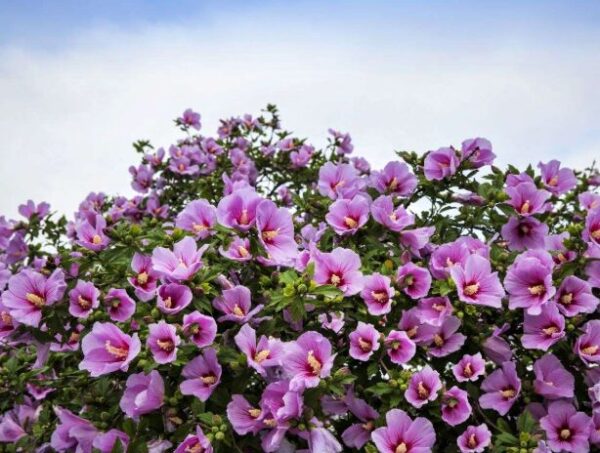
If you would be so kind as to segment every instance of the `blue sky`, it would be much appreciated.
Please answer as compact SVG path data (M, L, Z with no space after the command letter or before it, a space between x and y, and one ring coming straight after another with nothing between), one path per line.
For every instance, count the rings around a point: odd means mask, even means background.
M329 126L352 133L358 154L368 157L378 167L393 158L393 149L427 150L455 143L472 136L485 136L493 142L501 163L522 164L558 158L573 166L583 166L600 155L600 91L597 87L600 76L600 1L432 1L234 2L94 1L24 2L0 0L0 124L2 165L0 169L0 213L14 215L17 204L29 198L49 200L58 210L69 214L90 190L130 195L128 168L135 158L128 145L137 138L149 138L157 145L167 145L177 137L170 121L188 106L202 112L207 133L213 131L220 117L257 111L269 101L280 105L285 126L321 144Z

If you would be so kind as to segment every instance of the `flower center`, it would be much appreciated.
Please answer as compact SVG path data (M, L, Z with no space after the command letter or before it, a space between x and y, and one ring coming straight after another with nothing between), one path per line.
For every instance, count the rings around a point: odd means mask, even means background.
M173 351L175 348L174 342L170 339L160 340L160 339L156 342L160 349L164 351L169 352Z
M266 349L260 351L255 354L254 359L255 362L260 363L268 358L270 353L270 350Z
M529 234L530 230L530 228L529 226L525 224L521 224L519 227L520 232L524 235L525 235Z
M330 283L335 286L339 286L341 282L341 278L340 276L336 274L332 274L330 278Z
M137 282L142 285L147 283L148 280L148 276L147 272L142 272L137 275Z
M95 234L92 238L92 242L94 245L98 245L101 244L102 240L102 239L99 234Z
M406 445L404 442L400 442L402 443L398 444L394 452L395 453L406 453L408 450Z
M569 439L571 435L571 431L567 428L563 428L565 429L561 429L560 434L560 438L564 440L568 440Z
M371 296L377 301L381 303L383 303L387 302L388 298L387 292L383 291L384 290L381 290L377 291L373 291L371 292Z
M314 355L314 351L310 350L307 355L307 362L311 370L314 375L319 375L322 369L322 364Z
M79 295L77 299L78 304L79 304L82 309L86 309L90 308L91 304L91 301Z
M477 445L477 443L475 434L471 434L468 439L468 440L467 444L469 448L474 449Z
M245 257L249 255L249 253L247 249L243 246L238 246L238 252L241 257Z
M537 284L539 285L530 286L528 289L531 295L538 296L543 295L545 292L545 285L541 284Z
M3 323L8 324L12 324L12 318L8 312L4 311L3 311L1 312L0 313L0 317Z
M529 213L531 208L529 200L526 200L522 205L520 211L521 214L525 214Z
M550 186L556 186L558 183L558 176L553 176L548 182L547 184Z
M75 343L79 341L80 335L78 332L72 332L70 335L69 339L69 343Z
M433 309L439 312L442 312L446 307L446 305L444 304L440 304L434 303L432 306Z
M372 347L372 342L368 340L362 339L364 338L359 338L358 341L359 346L362 351L367 352L371 351Z
M247 209L243 209L241 215L239 219L239 224L242 225L247 225L249 224L249 220L248 213Z
M201 224L192 223L194 224L192 226L194 231L198 233L199 232L201 232L207 230L207 228L205 225Z
M591 232L591 235L594 240L600 240L600 227L598 228L597 228Z
M472 366L470 362L469 362L464 366L463 371L463 375L466 377L471 377L473 374Z
M515 397L516 393L514 389L510 388L506 388L506 389L500 391L501 394L504 399L510 399Z
M544 334L549 336L559 332L559 328L557 326L553 325L543 329L542 330Z
M443 346L445 342L443 337L439 334L435 334L433 338L434 344L438 347L439 347Z
M591 345L586 347L581 350L584 354L589 355L595 355L598 350L598 345Z
M248 412L251 417L256 419L257 418L261 415L261 409L256 408L252 408L248 410Z
M209 375L204 375L200 377L200 381L201 380L203 384L208 385L212 385L216 383L217 379L215 375L213 374L207 374Z
M405 332L409 338L411 338L415 337L418 331L418 326L414 326Z
M476 282L471 284L464 287L463 291L465 295L469 296L473 296L477 294L479 290L480 286L480 284Z
M262 237L264 241L269 242L267 241L272 241L278 236L279 232L278 228L277 230L263 231L262 233Z
M277 423L275 419L274 418L271 418L263 420L263 423L268 427L273 428L277 426Z
M172 308L173 304L172 302L172 298L169 296L164 299L164 306L167 308Z
M244 311L240 308L238 304L235 304L232 311L235 316L240 317L240 318L245 316L245 315Z
M115 357L119 359L123 359L127 357L129 350L128 352L128 347L119 347L113 346L110 342L110 340L107 340L105 344L105 349L111 354Z
M561 303L564 305L569 305L572 303L573 299L573 293L566 293L568 294L564 294L560 299Z
M422 399L428 398L429 396L429 391L425 386L422 381L419 381L418 385L417 386L417 390L418 396Z
M36 294L32 293L27 293L25 298L28 301L32 304L38 308L44 307L45 303L45 299L42 297Z
M458 400L455 398L451 397L447 399L447 404L450 408L454 408L458 404Z
M198 440L195 441L197 442L192 445L187 446L185 450L186 453L202 453L204 449Z
M354 219L348 216L346 216L345 218L344 216L344 221L345 225L349 228L356 228L358 224L358 222Z

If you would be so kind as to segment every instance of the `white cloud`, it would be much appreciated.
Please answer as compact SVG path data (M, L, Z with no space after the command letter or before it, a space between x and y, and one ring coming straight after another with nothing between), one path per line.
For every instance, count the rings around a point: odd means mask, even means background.
M58 50L42 51L24 47L0 48L0 158L0 212L14 216L17 204L29 198L50 201L55 209L70 214L90 190L130 194L127 166L137 160L129 144L139 138L150 138L155 145L168 145L178 136L170 121L188 106L200 111L207 131L215 131L218 118L249 112L254 114L269 101L280 105L284 126L321 144L329 126L352 132L357 153L370 158L377 167L393 157L393 149L425 150L451 144L459 145L462 139L477 135L491 138L501 163L522 164L557 158L574 165L583 165L599 154L600 135L597 125L600 109L598 45L589 42L575 50L553 46L517 48L514 43L499 39L495 46L468 50L442 43L412 45L410 32L398 31L396 42L356 41L357 28L303 36L302 27L286 21L274 24L271 17L255 16L243 22L219 20L200 26L149 27L129 31L101 28L88 32Z

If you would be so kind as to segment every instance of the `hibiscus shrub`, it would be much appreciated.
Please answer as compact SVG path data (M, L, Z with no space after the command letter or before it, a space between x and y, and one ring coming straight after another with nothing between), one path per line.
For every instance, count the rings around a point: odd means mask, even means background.
M331 130L327 145L319 150L281 128L277 109L269 105L261 116L223 119L215 137L200 135L200 115L188 109L175 123L185 137L166 151L142 140L134 144L142 164L130 168L134 198L91 193L81 204L72 221L51 212L47 203L21 205L21 220L0 219L0 443L2 451L115 452L317 452L359 451L388 453L461 452L589 451L600 442L600 321L597 314L600 267L600 177L594 168L576 172L553 161L520 171L510 165L505 171L495 166L491 143L481 137L464 141L460 149L449 147L426 153L398 152L398 159L373 172L364 158L348 158L353 150L350 135Z

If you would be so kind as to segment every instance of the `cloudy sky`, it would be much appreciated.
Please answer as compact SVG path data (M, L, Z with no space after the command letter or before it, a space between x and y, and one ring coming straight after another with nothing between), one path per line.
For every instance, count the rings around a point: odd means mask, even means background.
M369 158L377 168L392 158L394 149L427 150L461 142L465 137L484 136L491 140L501 163L522 164L557 158L573 166L584 166L600 155L600 1L489 1L367 2L271 1L76 1L66 0L59 2L0 2L0 214L15 215L17 205L29 198L49 201L55 209L70 215L87 192L98 191L131 195L127 167L137 159L129 143L145 137L157 145L168 145L178 136L171 120L189 106L202 113L205 134L215 130L219 117L258 112L268 101L278 104L285 126L317 145L323 143L328 126L351 132L357 153Z

